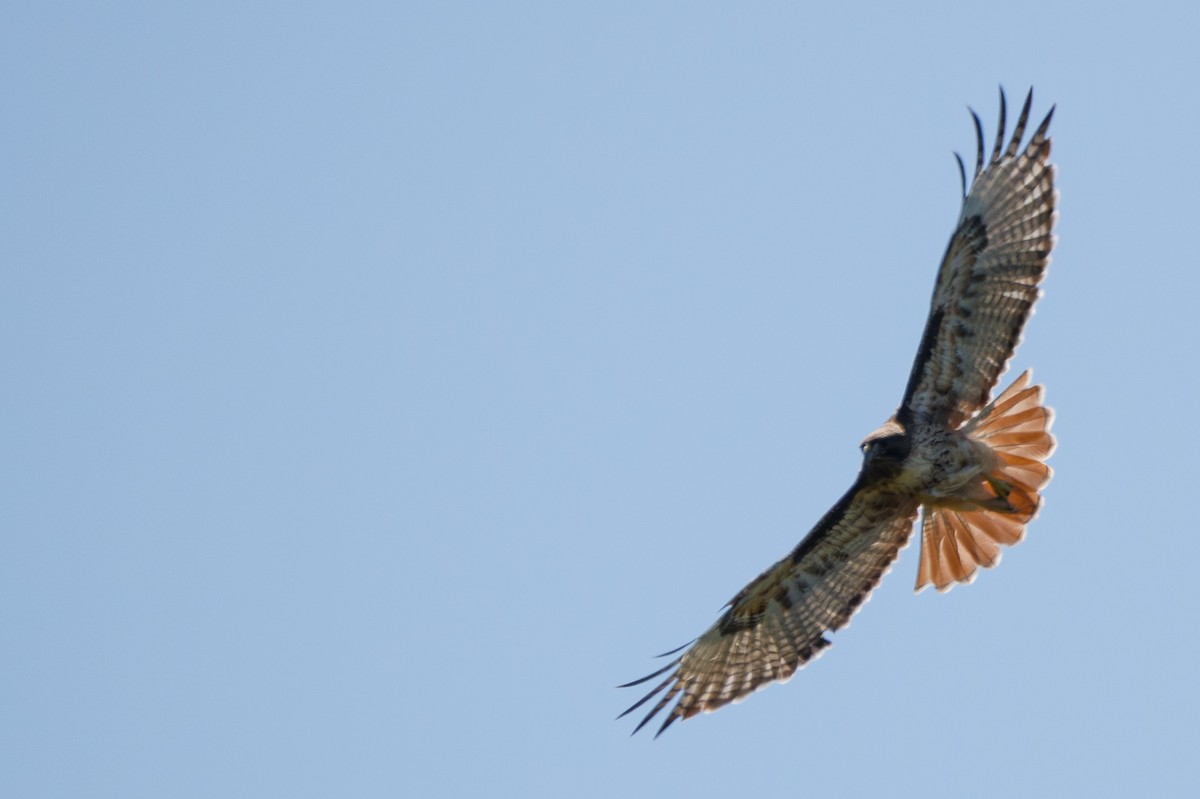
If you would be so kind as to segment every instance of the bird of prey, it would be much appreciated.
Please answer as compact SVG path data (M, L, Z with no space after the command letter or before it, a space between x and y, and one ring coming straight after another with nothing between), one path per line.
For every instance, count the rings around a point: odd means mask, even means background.
M1022 149L1032 98L1031 89L1010 139L1005 135L1005 97L1001 89L999 124L994 146L986 161L980 118L973 112L978 152L970 188L962 158L956 154L962 179L963 207L936 278L929 316L900 406L891 418L862 442L863 462L855 482L793 550L741 590L711 627L691 644L663 655L679 655L659 671L621 687L635 686L665 675L655 688L621 715L628 715L661 693L634 733L669 706L658 735L676 721L735 702L768 683L786 680L831 644L824 634L843 628L911 537L915 517L921 512L921 545L916 590L932 585L940 592L974 579L978 568L995 566L1002 546L1017 544L1035 514L1052 471L1045 463L1055 445L1049 430L1053 415L1027 370L993 400L990 396L1015 349L1035 303L1054 241L1056 195L1048 129L1053 107Z

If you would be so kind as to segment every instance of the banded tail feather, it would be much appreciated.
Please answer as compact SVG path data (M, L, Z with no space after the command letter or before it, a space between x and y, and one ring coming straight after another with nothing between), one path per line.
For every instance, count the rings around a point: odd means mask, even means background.
M1055 440L1049 432L1054 412L1043 404L1043 386L1030 386L1031 372L1025 371L1005 391L965 425L963 431L990 454L995 466L982 477L976 501L939 505L926 504L923 510L921 552L916 587L918 592L931 585L939 591L949 590L954 584L972 582L979 568L993 568L1000 560L1002 546L1013 546L1023 538L1026 526L1036 515L1041 503L1040 490L1049 482L1053 470L1044 462L1054 450Z

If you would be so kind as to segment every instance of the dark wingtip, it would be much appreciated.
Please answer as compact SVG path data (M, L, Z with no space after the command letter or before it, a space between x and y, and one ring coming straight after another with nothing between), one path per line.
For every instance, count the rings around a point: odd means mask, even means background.
M630 735L631 737L637 734L640 730L644 728L653 717L654 713L651 713L644 718L633 730ZM660 733L661 735L661 729L658 734L654 735L656 739Z
M967 181L964 162L961 156L958 152L954 152L953 154L957 162L958 168L960 173L960 177L962 189L962 195L964 199L967 195Z
M1056 103L1050 109L1041 123L1035 132L1031 143L1031 147L1034 143L1045 139L1047 132L1056 109Z
M664 733L669 726L675 722L680 716L675 713L670 713L664 721L654 736L655 740Z
M978 177L982 172L983 168L983 133L981 120L978 114L972 109L968 108L972 117L977 139L977 151L976 164L973 179Z
M1004 143L1006 124L1006 96L1002 85L999 89L1000 108L997 133L991 157L991 163L998 163Z
M649 692L634 704L621 713L617 718L618 720L629 714L644 704L668 686L675 679L675 675L671 675L665 680ZM661 708L661 704L650 713L651 717L656 714ZM638 683L633 683L630 685L635 685ZM650 675L652 677L657 675Z
M998 88L999 98L999 116L996 135L988 165L998 164L1002 159L1015 158L1028 125L1033 97L1033 87L1028 90L1011 136L1006 136L1007 118L1007 95L1002 85ZM1045 145L1047 132L1057 105L1053 105L1035 132L1029 144L1030 151ZM977 155L976 170L973 180L978 179L982 171L984 161L983 154L982 124L978 115L970 109L975 127L977 142ZM963 172L964 196L967 190L966 186L965 169L961 157L956 154L960 164L960 171Z
M680 672L677 670L683 659L682 655L675 658L661 668L642 678L617 686L619 688L627 688L637 686L666 674L666 678L618 716L617 720L623 718L644 705L666 689L666 694L662 696L630 734L635 734L662 711L680 691ZM674 655L696 643L694 639L681 646L656 656L660 658ZM661 733L667 725L663 725L655 736ZM673 718L677 715L672 712L668 718Z
M660 675L678 665L679 661L675 660L667 665L644 677L615 687L620 688L627 688L636 686L644 683Z
M1032 86L1028 92L1007 149L1004 156L1010 158L1015 156L1018 150L1026 128L1032 103L1033 91Z
M694 643L696 639L687 642L680 646L666 652L653 656L656 658L661 658L676 654L677 653Z

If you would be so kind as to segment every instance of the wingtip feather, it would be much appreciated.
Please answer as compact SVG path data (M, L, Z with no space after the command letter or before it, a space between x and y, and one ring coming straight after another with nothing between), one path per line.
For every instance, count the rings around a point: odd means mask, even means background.
M997 130L997 135L995 140L991 157L991 164L998 163L1003 146L1006 124L1006 97L1002 85L999 90L999 99L1000 103L999 118Z

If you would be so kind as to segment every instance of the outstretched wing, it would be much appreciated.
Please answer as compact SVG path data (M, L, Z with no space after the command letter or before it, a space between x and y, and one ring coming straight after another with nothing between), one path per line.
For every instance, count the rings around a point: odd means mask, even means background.
M1001 89L1000 119L994 147L985 169L982 128L979 117L972 111L977 135L977 156L974 177L968 194L962 159L964 200L957 227L946 252L934 288L931 311L897 419L905 426L916 418L956 428L987 403L994 387L1018 343L1022 329L1039 294L1038 286L1049 264L1056 199L1053 168L1048 162L1052 144L1046 135L1053 113L1052 107L1024 150L1018 153L1028 120L1033 91L1029 93L1012 136L1005 147L1005 98Z
M629 714L666 690L635 730L635 734L676 698L657 734L661 734L674 721L713 710L740 699L769 682L786 680L830 644L824 633L842 628L864 601L910 536L918 502L866 485L861 477L854 486L818 523L805 539L787 556L745 587L730 603L720 619L676 659L655 673L621 687L638 685L670 672L668 677L622 715Z

